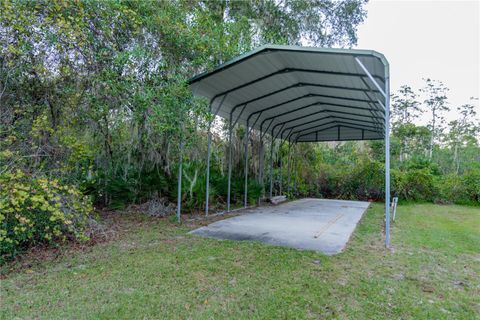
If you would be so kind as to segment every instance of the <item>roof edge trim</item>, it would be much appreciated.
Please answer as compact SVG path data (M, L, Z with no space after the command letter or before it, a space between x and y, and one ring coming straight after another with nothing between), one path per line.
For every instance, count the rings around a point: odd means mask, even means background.
M301 46L279 45L275 45L267 44L245 53L237 57L217 66L212 70L201 73L189 79L187 83L191 85L209 76L229 68L256 55L272 51L288 51L307 52L314 53L335 54L357 56L373 56L380 60L385 65L385 78L387 78L389 74L389 65L387 60L384 55L374 50L356 49L330 48L306 47Z

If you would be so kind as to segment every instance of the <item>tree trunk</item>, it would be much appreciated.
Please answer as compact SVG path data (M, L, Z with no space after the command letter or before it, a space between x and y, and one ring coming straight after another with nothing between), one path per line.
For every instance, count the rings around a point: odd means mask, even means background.
M454 161L455 171L458 176L459 169L459 165L458 148L458 143L455 143L454 152Z
M259 168L258 181L260 184L262 188L262 194L263 196L265 192L264 187L264 176L263 178L264 170L264 146L262 138L259 143L259 150L258 154L259 158Z
M433 148L435 132L435 121L436 119L435 106L432 111L432 127L431 138L429 152L429 158L432 159L433 153Z

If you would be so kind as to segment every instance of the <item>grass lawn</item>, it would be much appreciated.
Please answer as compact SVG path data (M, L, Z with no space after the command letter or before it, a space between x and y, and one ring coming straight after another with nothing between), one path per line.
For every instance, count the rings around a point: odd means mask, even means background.
M247 319L325 319L480 319L480 208L424 204L400 205L397 212L397 221L392 228L392 251L384 250L381 234L382 205L376 203L368 211L353 236L345 252L331 257L317 253L264 245L259 243L209 240L188 235L194 224L178 227L168 220L125 215L119 219L123 227L116 239L81 250L64 249L59 257L46 259L29 267L19 267L14 264L4 267L1 283L0 318L89 319L150 319L154 318ZM16 264L25 264L29 257Z

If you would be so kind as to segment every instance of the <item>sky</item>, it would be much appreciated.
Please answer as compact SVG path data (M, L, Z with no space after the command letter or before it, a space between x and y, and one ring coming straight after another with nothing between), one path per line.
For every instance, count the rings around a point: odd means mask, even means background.
M357 48L379 51L385 55L390 64L392 93L398 90L401 85L407 84L418 90L423 86L423 78L429 78L442 81L450 90L448 94L450 104L453 109L457 106L469 103L476 105L476 111L480 115L480 107L478 103L470 101L470 97L480 97L480 0L474 1L414 1L372 0L366 5L367 17L365 21L358 29L358 43ZM453 110L445 117L449 120L456 120L456 114ZM427 120L425 114L421 122Z

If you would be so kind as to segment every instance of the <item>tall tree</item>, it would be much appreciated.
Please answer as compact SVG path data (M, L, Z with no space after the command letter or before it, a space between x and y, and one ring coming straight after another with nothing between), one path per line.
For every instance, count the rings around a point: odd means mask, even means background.
M393 128L400 125L413 123L423 112L420 106L417 93L408 85L402 85L397 93L392 96L392 122Z
M400 89L397 94L393 95L392 100L392 131L396 137L398 137L400 141L400 145L399 156L401 162L408 156L408 147L414 136L419 132L413 122L423 113L419 105L418 96L410 86L404 85Z
M461 149L465 147L470 141L476 141L476 136L480 130L479 119L477 119L477 113L475 110L475 106L471 104L466 104L456 108L459 116L458 120L454 120L449 123L450 130L447 135L447 140L453 150L453 161L455 174L458 174L460 170L461 158Z
M440 81L438 81L427 78L428 79L424 79L426 85L420 90L426 95L424 102L425 107L427 108L427 112L430 112L431 118L428 125L430 129L431 133L430 146L429 144L428 157L431 159L433 155L433 151L434 145L440 135L443 131L445 122L444 113L450 109L447 103L448 98L446 94L449 89Z

